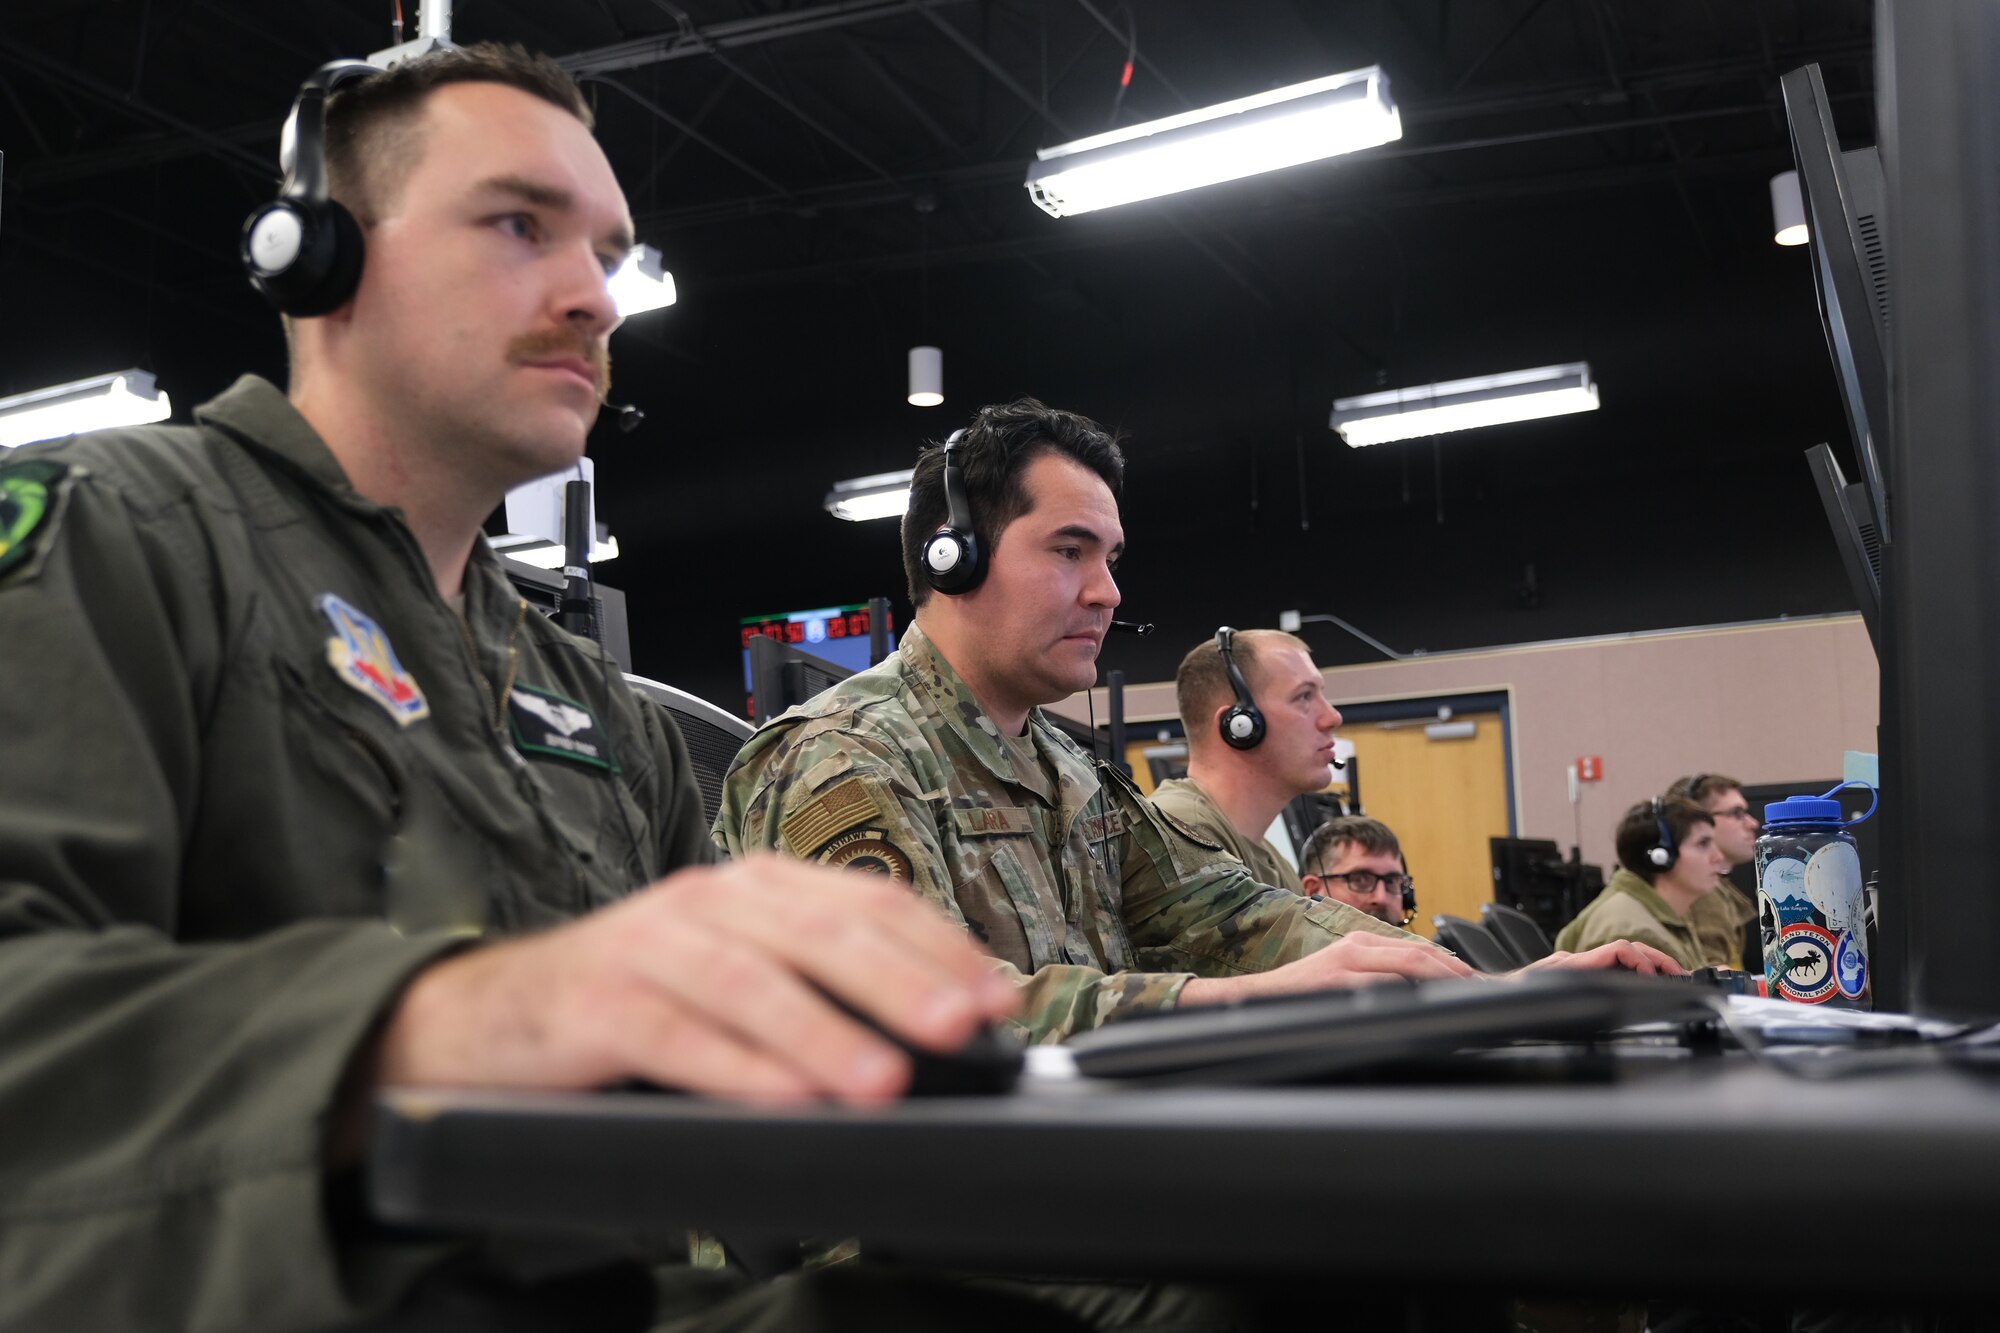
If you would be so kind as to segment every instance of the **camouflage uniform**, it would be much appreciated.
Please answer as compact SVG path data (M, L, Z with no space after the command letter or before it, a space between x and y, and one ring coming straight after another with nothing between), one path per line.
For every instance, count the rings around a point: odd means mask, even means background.
M1240 831L1192 778L1179 778L1164 782L1155 789L1151 798L1156 807L1221 844L1230 854L1243 863L1257 880L1304 896L1305 890L1299 872L1260 837L1251 836Z
M1697 938L1707 965L1737 969L1745 968L1746 926L1756 918L1757 907L1727 875L1719 876L1715 891L1702 896L1691 905L1687 919Z
M1212 839L1154 808L1120 772L1097 764L1036 711L1024 738L1004 739L950 665L918 628L910 629L896 655L774 720L753 737L731 765L713 835L732 854L768 848L828 864L874 869L907 881L1026 979L1020 1030L1031 1041L1051 1041L1134 1012L1170 1007L1192 976L1226 977L1276 968L1357 930L1414 939L1344 905L1311 900L1258 883Z
M1707 965L1693 927L1667 904L1654 887L1628 869L1621 867L1604 890L1558 933L1554 947L1560 951L1582 952L1621 939L1633 940L1659 949L1690 970Z

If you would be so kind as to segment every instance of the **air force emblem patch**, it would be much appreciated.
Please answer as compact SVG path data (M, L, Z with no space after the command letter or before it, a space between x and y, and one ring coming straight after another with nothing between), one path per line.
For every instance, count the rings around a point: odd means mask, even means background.
M413 676L403 668L385 634L372 619L332 592L321 594L316 603L336 632L327 640L327 660L342 680L383 708L401 726L406 727L430 715L427 701Z
M510 691L507 700L510 728L516 749L531 757L550 757L613 772L618 771L594 714L578 702L517 682Z

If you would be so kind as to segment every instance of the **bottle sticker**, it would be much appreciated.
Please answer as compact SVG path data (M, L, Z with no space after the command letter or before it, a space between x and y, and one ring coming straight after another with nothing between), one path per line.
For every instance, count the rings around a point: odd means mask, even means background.
M1821 1003L1830 998L1836 989L1836 940L1830 932L1814 924L1799 923L1785 926L1781 933L1778 950L1777 988L1781 997L1804 1003Z
M1857 932L1849 931L1841 935L1835 949L1834 970L1837 985L1841 994L1848 999L1859 999L1867 988L1867 968L1864 947Z

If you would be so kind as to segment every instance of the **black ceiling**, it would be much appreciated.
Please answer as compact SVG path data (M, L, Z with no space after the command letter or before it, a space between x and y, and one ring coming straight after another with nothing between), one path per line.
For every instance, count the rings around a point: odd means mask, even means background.
M582 73L643 238L664 251L682 300L616 334L617 388L648 415L634 434L599 431L600 506L626 551L603 575L631 597L640 669L731 698L736 616L898 590L892 525L838 524L819 508L831 480L901 466L980 402L1030 392L1130 431L1128 609L1164 628L1122 664L1153 679L1216 620L1269 624L1282 607L1336 611L1401 646L1438 648L1839 609L1848 601L1798 453L1843 431L1802 253L1772 246L1766 179L1790 163L1777 77L1807 60L1821 63L1848 144L1873 140L1868 0L862 0L807 5L730 0L459 0L454 37L519 39ZM0 26L0 395L130 365L153 369L185 412L246 368L282 372L276 323L242 284L232 251L242 216L273 189L276 129L297 82L316 62L388 46L392 0L11 0ZM1189 195L1058 221L1034 208L1021 184L1035 147L1370 63L1388 70L1406 135L1386 148ZM1569 360L1590 360L1606 404L1598 413L1366 451L1347 450L1324 424L1339 395ZM929 340L945 348L947 406L927 412L902 403L905 348ZM1325 660L1356 660L1365 649L1328 638Z

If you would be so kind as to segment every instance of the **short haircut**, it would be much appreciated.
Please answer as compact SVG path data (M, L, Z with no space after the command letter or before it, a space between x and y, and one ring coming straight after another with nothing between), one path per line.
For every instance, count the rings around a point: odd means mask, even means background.
M1211 738L1215 730L1212 723L1216 708L1234 698L1219 648L1212 636L1185 654L1176 674L1176 697L1181 721L1189 741ZM1257 663L1260 650L1294 648L1311 655L1309 647L1295 636L1282 631L1266 629L1237 630L1232 639L1231 655L1253 693L1260 683Z
M1743 785L1738 779L1721 774L1702 773L1679 778L1667 788L1665 795L1700 803L1733 790L1740 791Z
M1402 857L1402 850L1395 834L1383 823L1364 815L1337 816L1324 822L1309 837L1301 853L1301 874L1321 875L1321 868L1339 860L1341 846L1358 843L1365 855L1393 854Z
M330 194L350 210L365 231L388 210L422 150L417 124L422 106L435 89L454 83L495 83L522 90L573 115L588 128L595 126L592 111L571 75L550 57L531 53L519 44L480 42L460 48L433 52L405 61L380 74L344 84L326 103L326 154Z
M1116 436L1085 416L1048 407L1026 396L1009 403L981 407L961 440L960 464L974 532L985 560L994 558L999 537L1011 523L1029 511L1031 503L1023 478L1029 463L1050 452L1068 458L1098 475L1116 497L1122 489L1124 459ZM921 609L933 592L924 575L921 554L928 539L945 524L948 510L943 481L944 448L931 446L922 453L914 469L909 504L901 528L904 567L912 606Z
M1692 829L1699 824L1714 825L1714 818L1694 802L1681 797L1667 796L1661 800L1657 819L1652 799L1633 805L1621 819L1615 835L1615 846L1619 864L1651 885L1663 870L1648 859L1648 851L1659 844L1659 823L1663 820L1671 834L1676 848L1683 847Z

